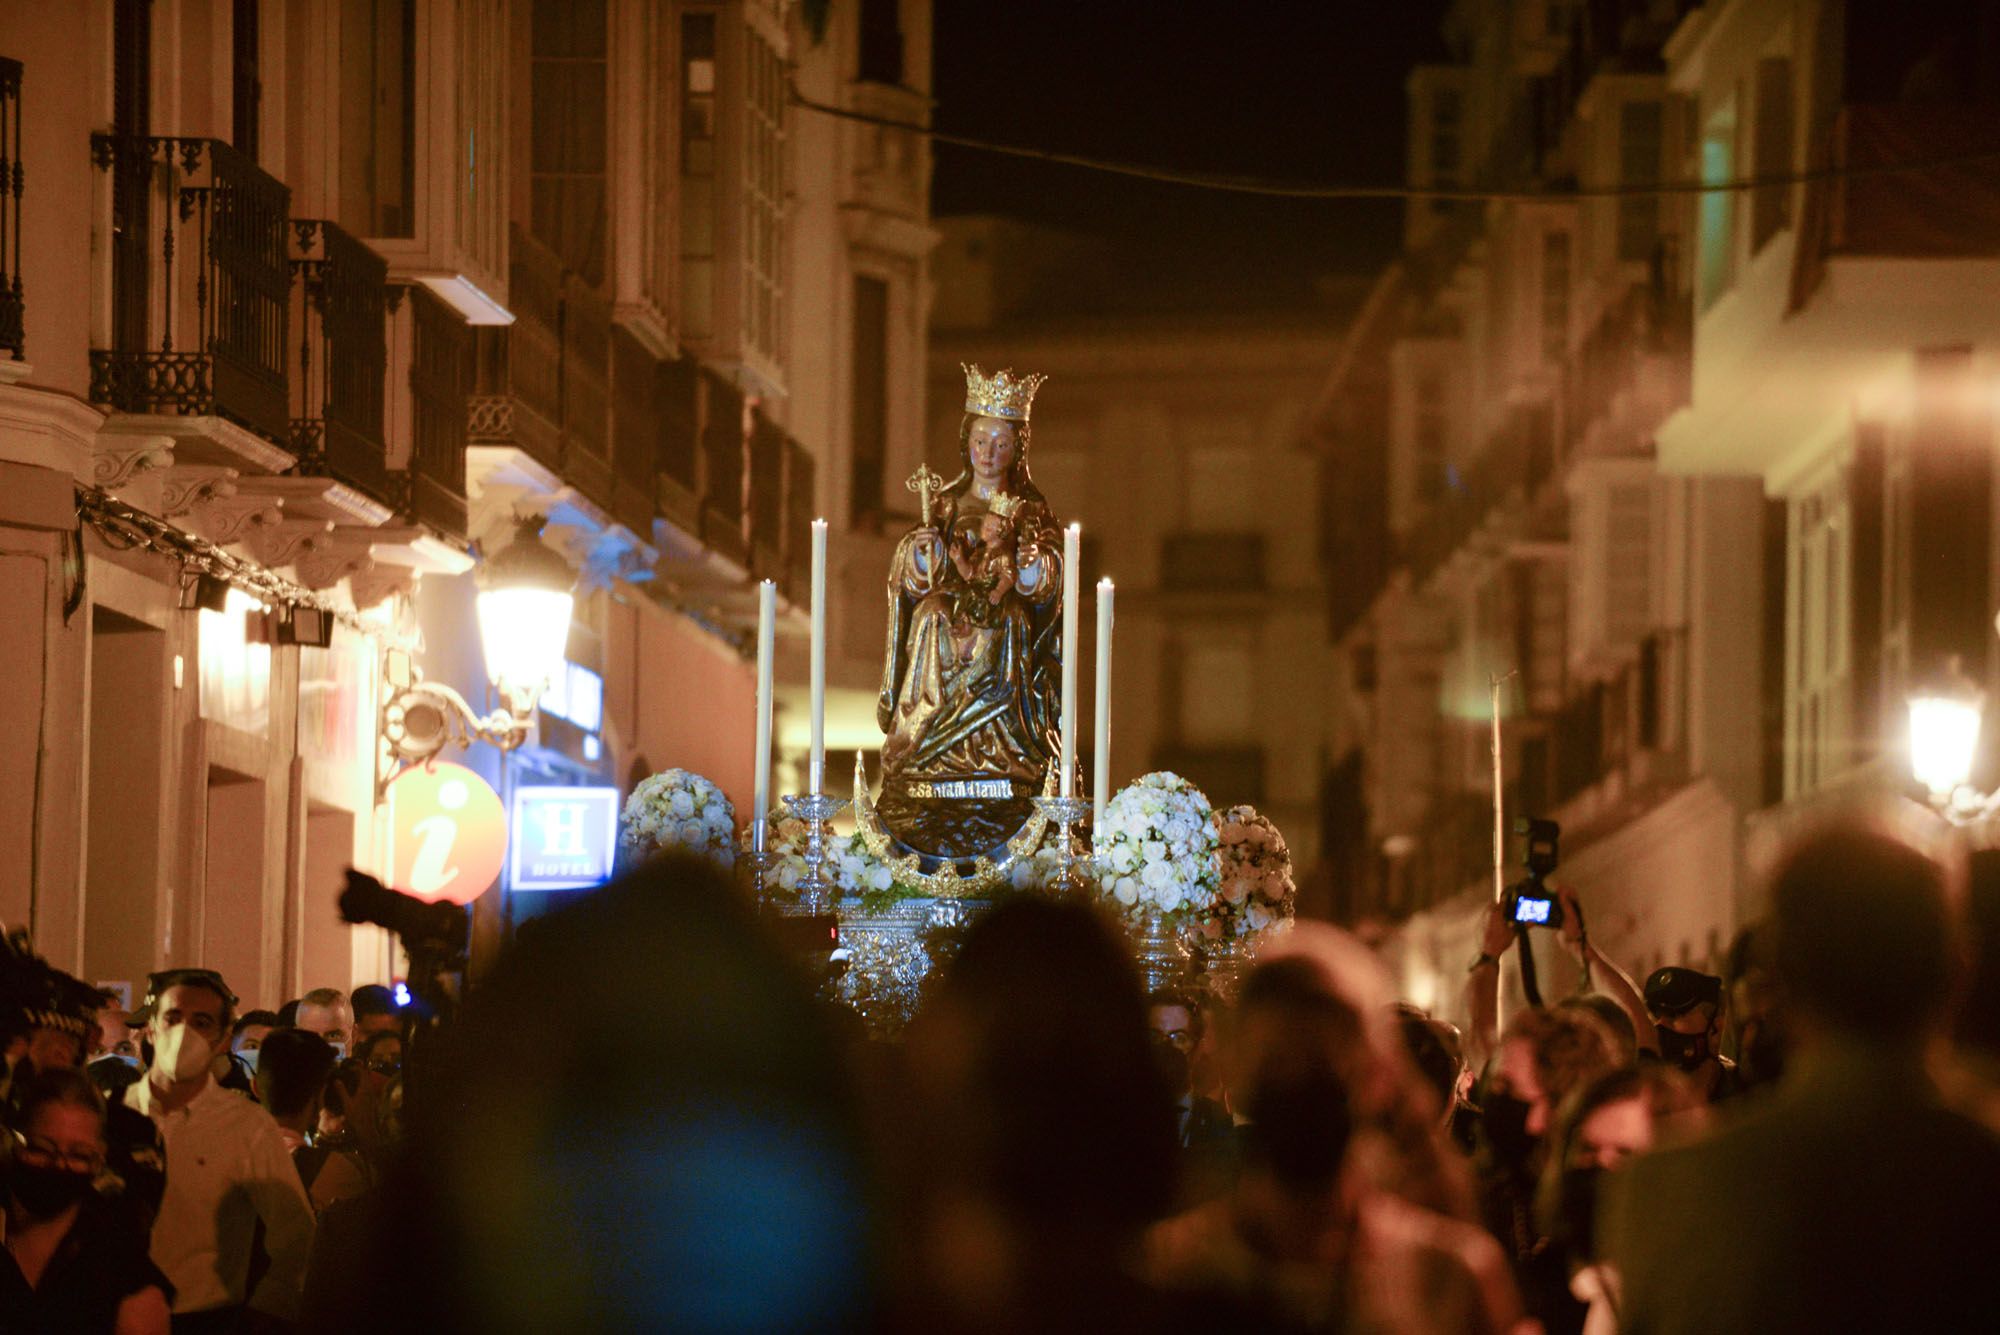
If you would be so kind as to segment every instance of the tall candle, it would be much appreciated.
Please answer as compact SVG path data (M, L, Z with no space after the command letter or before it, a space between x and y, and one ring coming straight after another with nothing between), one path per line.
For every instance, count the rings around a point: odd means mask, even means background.
M757 645L756 745L753 821L765 821L771 808L771 768L773 709L776 589L773 581L765 580L759 584L758 638Z
M1503 902L1505 897L1504 759L1501 714L1501 689L1504 678L1494 677L1491 681L1491 737L1493 836L1493 877L1495 903Z
M1109 577L1100 580L1097 586L1096 692L1093 809L1093 830L1101 829L1103 816L1110 796L1110 762L1111 674L1114 610L1114 586Z
M809 792L816 797L823 792L826 633L826 564L827 522L822 518L812 521L811 628L810 653L810 727Z
M1076 761L1076 710L1078 645L1077 640L1080 553L1080 525L1073 523L1064 532L1062 665L1060 731L1061 796L1066 799L1074 796Z

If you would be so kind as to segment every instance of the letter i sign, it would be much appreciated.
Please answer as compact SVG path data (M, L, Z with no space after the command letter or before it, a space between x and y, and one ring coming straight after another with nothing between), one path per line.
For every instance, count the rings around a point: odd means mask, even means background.
M505 859L507 823L502 803L492 787L474 771L456 764L435 761L405 769L386 786L390 828L389 885L422 899L465 904L477 898L496 882Z

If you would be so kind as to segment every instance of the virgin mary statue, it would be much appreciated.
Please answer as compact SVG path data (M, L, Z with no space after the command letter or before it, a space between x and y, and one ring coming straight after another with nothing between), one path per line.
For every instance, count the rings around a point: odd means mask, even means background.
M1044 377L965 366L967 394L959 435L962 470L933 496L934 474L923 468L911 484L923 499L920 520L896 547L888 578L888 636L877 720L886 735L879 813L885 825L911 850L931 857L962 860L987 852L1014 834L1028 814L1056 753L1060 688L1061 550L1055 518L1031 475L1028 460L1032 400Z

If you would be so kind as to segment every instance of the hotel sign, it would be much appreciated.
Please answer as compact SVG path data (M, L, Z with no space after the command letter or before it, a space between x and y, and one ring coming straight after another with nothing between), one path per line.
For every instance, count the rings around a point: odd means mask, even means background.
M512 832L509 856L510 890L537 891L595 887L609 880L614 872L620 792L614 787L537 786L516 788L513 793Z

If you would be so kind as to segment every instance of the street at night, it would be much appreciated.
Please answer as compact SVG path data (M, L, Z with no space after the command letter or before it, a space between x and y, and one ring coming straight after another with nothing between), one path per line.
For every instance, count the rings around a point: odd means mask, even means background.
M315 1335L642 1331L985 1335L1642 1335L2000 1331L2000 742L1982 719L2000 669L2000 0L39 0L0 0L0 1116L0 1335Z

